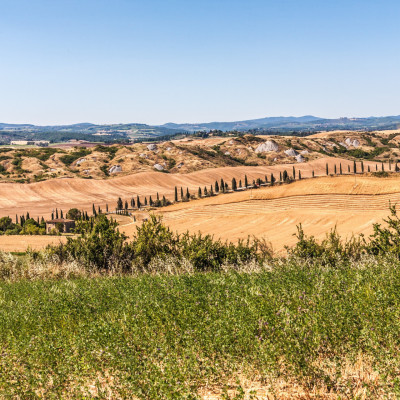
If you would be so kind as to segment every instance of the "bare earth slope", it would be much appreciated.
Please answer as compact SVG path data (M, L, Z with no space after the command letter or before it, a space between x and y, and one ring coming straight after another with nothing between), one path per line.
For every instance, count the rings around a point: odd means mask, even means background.
M107 203L112 211L115 207L118 197L128 201L137 195L146 196L159 194L173 199L175 186L189 189L193 194L197 194L198 187L210 186L222 178L230 185L232 178L243 181L246 174L250 182L258 178L264 179L265 175L275 174L275 178L279 178L279 171L287 170L291 176L293 165L300 172L303 178L310 178L313 170L316 176L325 176L327 162L329 166L329 171L333 173L335 164L338 172L340 162L345 174L348 167L353 168L353 161L336 158L322 158L308 163L267 166L251 166L229 167L206 169L186 174L168 174L157 172L146 172L128 175L106 180L91 180L75 178L60 178L29 184L7 183L0 183L0 216L9 216L20 215L28 211L32 217L40 216L49 217L53 209L57 208L65 211L74 207L88 211L92 211L92 204L103 206ZM369 165L375 171L375 162L364 162L365 169Z

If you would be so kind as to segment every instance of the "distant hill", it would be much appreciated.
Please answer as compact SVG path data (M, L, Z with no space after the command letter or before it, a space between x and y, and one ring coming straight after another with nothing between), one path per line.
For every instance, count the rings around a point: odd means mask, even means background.
M262 131L306 131L335 130L339 129L354 130L371 130L394 129L400 127L400 116L360 118L350 118L328 119L312 116L304 116L300 117L271 117L249 120L229 122L218 122L191 124L183 124L169 123L162 125L170 129L190 131L191 132L204 130L207 131L211 130L234 131L232 130L243 131L255 130Z
M11 140L25 139L34 140L48 140L54 142L61 142L73 139L79 139L95 141L116 141L134 139L147 139L170 136L182 133L217 130L224 131L234 131L258 133L282 133L289 132L293 133L300 132L304 133L311 132L339 130L364 130L369 131L373 130L396 129L400 128L400 116L328 119L309 115L300 117L269 117L242 121L199 123L195 124L187 123L182 124L170 123L158 126L136 123L100 125L89 123L81 123L69 125L39 126L28 124L14 124L0 123L0 143L7 143Z
M70 125L39 126L28 124L12 124L0 123L0 142L8 142L11 140L25 139L38 140L48 140L54 142L60 142L72 139L78 139L96 141L111 141L127 139L135 139L152 138L162 136L168 136L176 134L182 131L160 126L152 126L144 124L121 124L99 125L88 123L81 123Z

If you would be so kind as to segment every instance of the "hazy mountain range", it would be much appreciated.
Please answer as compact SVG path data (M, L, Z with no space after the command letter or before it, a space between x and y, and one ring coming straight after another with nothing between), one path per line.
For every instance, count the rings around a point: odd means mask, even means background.
M106 139L131 138L144 138L173 135L178 133L215 130L228 131L253 131L262 133L293 132L310 132L341 129L346 130L372 130L395 129L400 128L400 116L375 117L363 118L349 118L329 119L307 115L300 117L270 117L240 121L228 122L188 123L168 123L156 126L135 123L100 125L89 123L82 123L69 125L39 126L28 124L14 124L0 123L0 135L3 139L8 138L31 138L57 140L66 140L70 138L76 138L80 135L86 138Z

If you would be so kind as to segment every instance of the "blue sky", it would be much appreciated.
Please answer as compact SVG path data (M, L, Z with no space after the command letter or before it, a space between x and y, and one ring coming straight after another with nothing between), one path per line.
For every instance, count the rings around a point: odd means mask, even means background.
M144 123L228 121L271 116L312 114L323 117L400 115L400 0L388 0L175 0L0 0L0 122L43 124L140 122Z

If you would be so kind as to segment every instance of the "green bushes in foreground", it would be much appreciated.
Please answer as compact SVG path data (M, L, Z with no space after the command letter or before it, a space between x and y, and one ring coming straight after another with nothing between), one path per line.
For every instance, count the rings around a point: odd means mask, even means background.
M196 271L218 270L225 264L238 264L253 261L261 263L272 256L271 248L263 241L254 238L234 244L214 239L211 235L192 234L186 233L182 235L173 232L162 223L160 217L152 216L139 227L134 237L127 243L126 236L118 231L116 222L108 219L105 215L100 215L92 221L81 221L77 223L76 231L82 234L77 238L68 238L67 243L54 248L49 248L50 253L58 256L61 261L76 260L89 267L101 270L112 270L145 272L153 258L163 259L172 257L178 260L185 260L192 264Z
M67 243L47 249L49 253L57 257L61 262L70 261L78 261L82 266L103 271L146 272L153 259L172 258L190 263L196 271L218 271L225 265L240 265L245 263L254 262L260 265L267 261L273 263L273 251L266 241L252 238L236 243L223 242L207 235L185 233L181 235L173 232L163 224L160 217L152 216L140 226L132 239L128 242L125 235L119 232L117 223L102 214L87 221L77 221L76 232L82 234L77 238L68 238ZM373 233L368 239L361 235L344 240L340 237L335 229L328 233L325 239L319 242L313 237L306 236L301 224L298 228L296 246L287 249L288 257L306 259L324 265L334 266L338 263L349 263L359 260L363 255L384 256L388 254L400 258L400 221L395 206L390 206L390 216L383 223L373 225Z

